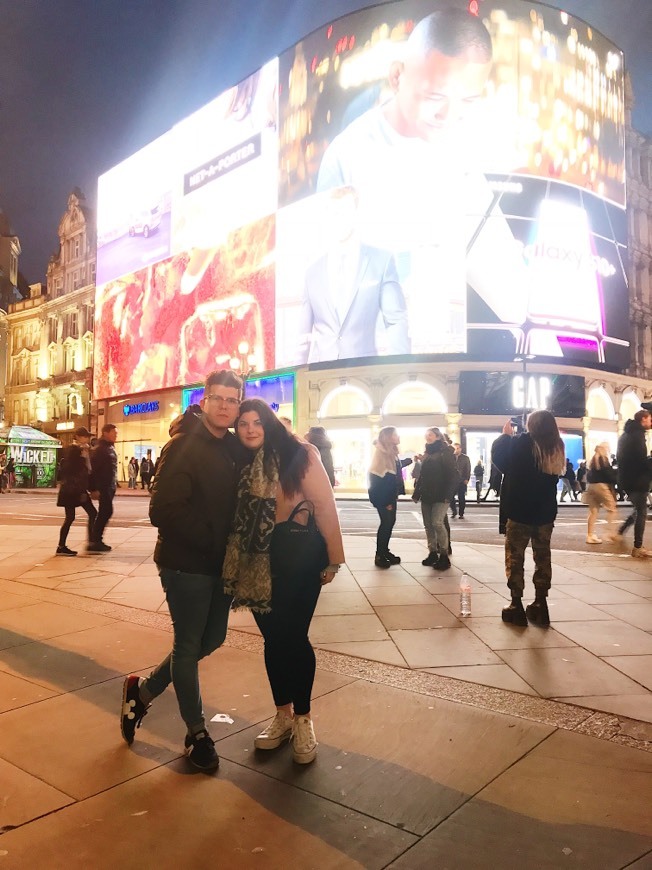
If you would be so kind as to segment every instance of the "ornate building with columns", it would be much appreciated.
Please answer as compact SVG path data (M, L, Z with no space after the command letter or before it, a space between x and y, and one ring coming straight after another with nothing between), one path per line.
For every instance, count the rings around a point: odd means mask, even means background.
M629 271L630 318L632 350L630 371L634 375L652 380L652 138L636 131L631 125L631 110L634 98L629 77L626 81L627 128L626 153Z
M87 204L83 193L76 187L68 197L67 208L59 223L59 251L51 257L47 267L46 288L38 284L30 286L30 297L8 306L9 343L5 403L5 420L16 425L31 425L66 442L78 424L94 429L91 402L92 378L96 247L94 214Z

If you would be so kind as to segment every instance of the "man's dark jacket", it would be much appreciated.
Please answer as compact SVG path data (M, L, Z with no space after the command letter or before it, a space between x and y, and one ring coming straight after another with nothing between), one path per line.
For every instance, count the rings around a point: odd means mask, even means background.
M426 445L420 474L416 484L413 496L413 500L429 504L442 503L446 501L451 501L460 484L460 478L453 449L442 441L439 440Z
M557 514L557 492L558 476L544 473L538 469L535 462L532 438L527 432L518 436L502 435L492 443L491 460L504 475L501 491L500 511L502 518L531 526L545 525L554 522Z
M632 418L625 423L624 431L619 439L617 449L618 477L618 487L628 493L648 492L652 476L652 463L647 453L646 431L641 424Z
M115 488L117 481L117 455L113 444L101 437L90 454L91 466L91 486L93 490L104 491Z
M153 482L149 514L152 524L158 528L158 536L153 559L158 566L183 572L219 576L222 569L227 540L235 510L238 473L248 454L234 435L228 431L222 438L215 437L197 416L186 413L177 426L171 430L172 437L163 448Z

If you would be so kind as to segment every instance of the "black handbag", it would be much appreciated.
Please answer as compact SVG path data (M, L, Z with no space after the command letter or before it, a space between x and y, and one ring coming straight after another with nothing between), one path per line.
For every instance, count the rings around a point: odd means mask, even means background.
M317 526L314 515L314 506L311 501L303 500L296 505L287 521L276 524L270 545L270 559L272 575L318 574L328 566L329 562L326 542ZM297 519L302 514L305 523Z

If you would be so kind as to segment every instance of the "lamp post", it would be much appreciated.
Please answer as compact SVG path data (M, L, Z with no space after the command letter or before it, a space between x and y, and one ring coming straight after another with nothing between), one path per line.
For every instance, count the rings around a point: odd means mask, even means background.
M527 361L535 358L534 354L524 354L515 357L513 361L522 363L523 391L523 400L522 423L523 429L525 432L527 417L527 400L528 394L527 371Z
M256 368L257 359L255 354L251 352L249 344L245 339L238 344L237 354L230 358L229 363L231 369L242 378L243 384L243 397L244 399L246 388L246 379Z

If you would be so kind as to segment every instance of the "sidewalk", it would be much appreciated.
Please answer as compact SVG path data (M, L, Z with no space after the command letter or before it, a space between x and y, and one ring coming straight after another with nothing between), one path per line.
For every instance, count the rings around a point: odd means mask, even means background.
M36 527L0 527L0 830L0 867L131 868L332 868L637 867L652 865L652 564L615 555L555 553L550 631L505 627L498 616L506 593L500 546L455 545L454 569L443 577L419 564L426 547L416 540L392 541L404 564L384 572L373 567L371 539L346 536L347 565L321 598L312 633L319 660L313 712L320 746L317 762L305 769L292 765L287 747L260 758L251 741L272 709L258 634L247 614L234 613L226 646L202 664L202 685L207 715L226 714L226 720L211 726L222 761L218 776L192 775L179 752L183 734L172 691L158 699L130 750L120 741L117 716L122 678L128 672L146 673L170 648L170 624L152 560L154 530L110 528L107 538L115 549L105 556L54 557ZM462 569L473 578L473 618L457 619L458 583ZM81 545L82 528L73 527L70 546Z

